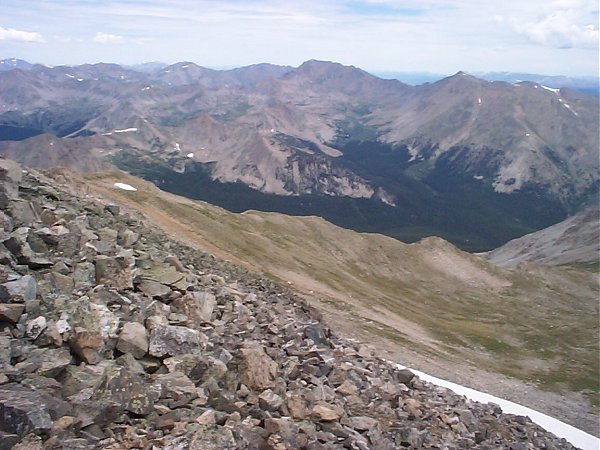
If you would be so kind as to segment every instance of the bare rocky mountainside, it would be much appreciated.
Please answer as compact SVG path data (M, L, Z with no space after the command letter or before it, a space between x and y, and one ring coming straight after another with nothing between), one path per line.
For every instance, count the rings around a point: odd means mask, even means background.
M597 265L600 259L600 211L597 204L587 208L566 220L547 228L511 241L503 246L488 253L486 257L495 264L504 267L514 267L523 262L534 261L543 264L557 265L561 264L584 263Z
M372 355L372 350L339 337L323 323L318 312L284 286L203 252L179 244L148 223L146 219L88 191L88 195L64 173L56 172L46 175L0 159L0 199L2 226L0 289L0 446L17 450L48 449L130 448L195 449L471 448L567 449L574 447L533 424L528 418L503 414L498 407L471 402L444 389L434 387Z
M322 61L309 61L296 68L263 64L225 71L210 70L187 62L140 71L111 64L54 67L20 64L0 72L0 153L33 167L65 166L90 172L111 164L143 177L172 192L208 201L235 211L258 209L301 215L319 215L339 225L362 231L377 231L409 242L431 234L442 236L468 250L490 250L512 239L554 224L576 210L598 186L598 98L568 89L552 89L536 83L487 82L462 73L437 82L414 87L395 80L383 80L359 69Z

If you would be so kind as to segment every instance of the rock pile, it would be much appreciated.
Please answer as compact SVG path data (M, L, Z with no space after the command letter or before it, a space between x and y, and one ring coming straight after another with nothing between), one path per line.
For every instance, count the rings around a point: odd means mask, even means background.
M432 386L372 356L366 349L333 335L314 311L285 288L224 261L175 243L114 205L84 198L37 172L24 170L8 160L0 160L0 448L29 449L336 449L390 449L394 448L487 449L573 448L530 422L528 418L502 414L498 407L471 402L444 389Z

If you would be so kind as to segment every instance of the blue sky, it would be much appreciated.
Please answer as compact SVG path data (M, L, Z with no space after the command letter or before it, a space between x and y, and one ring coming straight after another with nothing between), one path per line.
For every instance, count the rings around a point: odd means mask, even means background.
M14 57L52 65L109 62L129 64L151 61L173 62L192 61L203 66L220 68L241 66L261 62L296 66L308 59L329 60L357 66L369 71L428 72L448 74L461 70L474 72L495 71L530 72L554 75L598 75L598 3L594 0L316 0L291 1L271 0L254 1L232 0L106 0L1 0L0 5L0 59Z

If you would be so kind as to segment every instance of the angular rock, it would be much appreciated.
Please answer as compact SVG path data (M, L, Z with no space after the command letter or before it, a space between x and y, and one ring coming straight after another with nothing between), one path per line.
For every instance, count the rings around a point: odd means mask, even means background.
M145 415L150 414L153 410L153 406L157 400L161 397L161 390L160 385L146 383L141 376L132 372L126 368L113 365L109 365L106 369L100 381L98 386L93 392L92 400L102 400L116 403L126 410L139 415Z
M22 181L22 176L21 167L13 161L1 158L0 161L0 209L6 209L10 201L18 198L19 183Z
M51 272L46 274L44 278L51 287L53 292L54 293L66 295L71 295L74 289L75 285L74 279L70 276L62 274L58 272Z
M43 376L53 378L58 376L71 364L72 360L69 350L65 348L45 349L34 349L26 358L26 359L15 365L16 368L21 369L28 373L36 373Z
M14 383L8 383L10 384L0 385L0 429L22 436L30 432L44 433L49 431L52 427L52 420L48 409L45 404L41 402L41 398L39 393L32 391Z
M298 420L304 420L309 417L310 413L307 404L306 397L302 393L294 392L287 392L286 395L286 405L291 417Z
M208 292L198 292L194 291L183 296L173 302L173 306L179 309L191 319L194 323L210 322L212 317L213 311L216 305L216 297L212 294Z
M252 389L263 390L274 387L277 374L278 364L265 353L264 347L260 346L253 346L240 349L238 357L239 361L240 382Z
M76 327L74 330L74 334L69 342L72 351L84 361L89 364L97 364L102 361L103 357L102 354L105 348L105 344L102 334L98 331L89 331L80 327Z
M136 358L142 358L148 351L149 344L147 332L143 324L136 322L126 322L123 326L120 332L116 348L123 353L131 353Z
M198 390L191 380L181 372L175 372L156 376L156 379L162 388L162 398L166 399L167 406L171 408L176 408L187 404L198 397Z
M176 270L174 267L170 266L158 265L158 264L149 269L143 271L142 278L148 280L154 281L165 285L172 286L183 279L184 275Z
M362 416L357 416L353 417L350 417L343 423L357 431L365 431L373 429L379 425L378 421L374 418Z
M259 400L259 407L264 410L275 411L279 409L283 403L283 398L275 393L271 389L267 389L260 394L258 398Z
M269 441L271 445L275 442L281 444L274 448L281 448L288 449L292 448L296 449L305 448L308 442L307 435L301 432L298 426L292 419L283 417L285 418L270 418L265 420L264 427L266 431L270 436ZM277 435L277 440L272 438Z
M46 317L40 316L34 319L26 321L26 336L34 340L40 336L47 326L47 322Z
M41 222L39 215L38 215L34 205L29 201L20 200L16 200L11 203L9 208L16 227L21 226L31 227L37 222Z
M129 265L129 260L123 256L118 256L114 257L103 255L98 255L95 259L95 276L97 283L118 289L123 290L133 289L133 285L132 274Z
M325 421L334 421L338 420L342 417L343 411L340 407L336 405L324 404L315 405L312 409L312 416L318 420Z
M137 289L142 292L146 295L152 298L157 298L166 299L172 291L170 287L155 281L146 279L141 281L140 285L137 285Z
M199 353L205 348L207 341L206 336L199 331L184 327L168 325L157 325L152 328L150 336L149 347L149 354L156 357L173 356L183 354L190 354Z
M2 285L5 289L0 290L0 293L5 291L5 295L0 294L0 301L4 301L12 303L23 301L35 300L37 293L37 283L34 277L30 275L26 275L16 280L7 282Z
M16 323L18 322L25 309L25 304L8 304L0 303L0 322L3 321L5 322Z

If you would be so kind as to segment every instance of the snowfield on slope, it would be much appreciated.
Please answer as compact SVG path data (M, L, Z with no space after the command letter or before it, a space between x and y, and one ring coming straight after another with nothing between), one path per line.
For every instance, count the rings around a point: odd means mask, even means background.
M435 377L411 368L408 368L400 364L395 365L400 369L408 369L424 381L449 389L472 400L482 403L493 403L499 405L504 413L527 416L534 422L557 436L565 439L573 445L584 450L596 450L600 449L600 439L574 427L549 416L529 408L510 401L506 400L445 380Z

